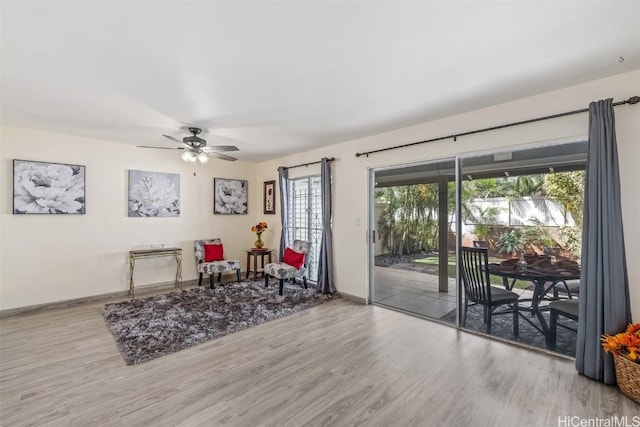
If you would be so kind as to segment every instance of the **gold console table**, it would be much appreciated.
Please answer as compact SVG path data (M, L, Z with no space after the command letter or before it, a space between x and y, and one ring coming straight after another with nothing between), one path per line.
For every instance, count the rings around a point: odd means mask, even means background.
M129 293L134 300L134 283L133 276L136 259L151 258L169 256L174 256L177 264L175 286L181 288L182 276L181 277L182 263L182 248L162 248L160 249L145 249L129 251L129 264L130 268L129 275L130 280L129 283Z

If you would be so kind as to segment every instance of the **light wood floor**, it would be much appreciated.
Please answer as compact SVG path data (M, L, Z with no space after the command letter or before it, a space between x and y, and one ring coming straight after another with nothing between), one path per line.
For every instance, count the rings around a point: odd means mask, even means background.
M591 418L639 414L640 407L619 393L616 387L605 386L575 374L572 362L496 342L382 308L337 300L136 366L125 365L99 312L100 303L89 303L79 306L1 319L0 421L2 426L321 426L558 426L558 417L575 416Z

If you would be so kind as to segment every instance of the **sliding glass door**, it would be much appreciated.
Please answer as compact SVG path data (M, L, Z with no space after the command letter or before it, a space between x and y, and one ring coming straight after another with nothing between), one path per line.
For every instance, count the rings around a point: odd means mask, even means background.
M370 288L371 301L376 304L422 316L455 323L456 305L455 264L455 163L452 158L438 161L372 171L372 208L370 218L370 230L372 230L371 255L372 262Z
M576 305L580 288L579 281L582 217L587 144L584 140L565 143L542 144L508 151L485 152L449 159L370 170L370 283L369 296L373 304L456 325L472 331L575 356L577 322L563 316L552 342L550 304L553 300ZM498 308L489 305L491 329L482 303L468 294L458 267L461 248L475 248L487 254L487 265L477 266L476 276L488 274L491 292L499 299L506 292L517 300L519 335L514 335L513 305ZM462 315L467 305L466 323L462 326Z

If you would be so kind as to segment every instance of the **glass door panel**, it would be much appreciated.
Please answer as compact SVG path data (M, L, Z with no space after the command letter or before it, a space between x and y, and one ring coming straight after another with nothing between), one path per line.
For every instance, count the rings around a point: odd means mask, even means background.
M549 275L558 270L569 271L571 266L579 267L587 142L581 141L564 144L549 144L506 152L487 153L461 158L461 218L460 225L461 247L486 247L489 264L497 264L499 269L489 276L491 287L503 293L507 291L517 295L519 336L513 334L513 313L509 305L496 308L491 318L491 329L485 319L483 304L469 304L464 328L532 346L546 349L549 326L549 303L554 300L577 301L579 280L535 280L527 280L502 277L509 268L520 268L521 275L531 271L539 271ZM563 327L557 329L556 351L570 356L575 356L577 322L562 319ZM461 313L467 296L461 286Z
M451 323L456 323L456 263L455 252L456 246L455 229L455 160L449 159L373 171L372 182L373 189L370 222L370 229L376 233L371 245L372 263L370 286L371 301L375 304Z

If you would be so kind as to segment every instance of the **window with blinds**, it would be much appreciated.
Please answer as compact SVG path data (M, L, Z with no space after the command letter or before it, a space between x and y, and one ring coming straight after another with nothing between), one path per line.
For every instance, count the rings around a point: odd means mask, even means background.
M321 190L321 179L319 175L289 180L289 241L298 240L303 240L311 242L311 248L309 256L309 268L308 279L313 282L317 281L318 267L318 261L322 229Z

